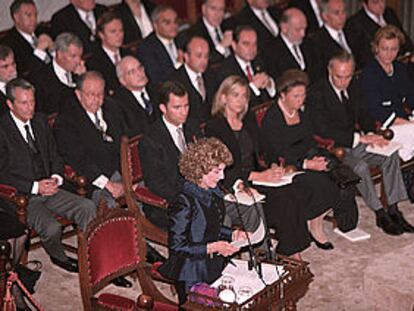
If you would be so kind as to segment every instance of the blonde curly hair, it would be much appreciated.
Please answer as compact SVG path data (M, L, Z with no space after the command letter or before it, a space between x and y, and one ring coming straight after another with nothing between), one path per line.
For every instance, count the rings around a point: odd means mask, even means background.
M229 167L233 162L233 157L227 146L222 143L219 139L213 137L211 138L203 138L194 143L190 143L187 147L186 151L180 156L179 163L179 169L182 176L189 181L198 184L204 175L208 174L211 170L217 167L222 163Z

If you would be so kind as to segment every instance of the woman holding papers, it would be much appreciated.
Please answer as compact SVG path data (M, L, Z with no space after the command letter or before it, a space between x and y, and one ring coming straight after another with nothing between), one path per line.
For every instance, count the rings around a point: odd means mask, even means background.
M333 245L327 239L322 228L323 213L332 207L336 211L348 213L357 209L352 189L341 193L339 188L327 173L330 161L322 154L324 150L316 149L316 143L313 139L313 133L307 115L303 109L304 102L306 95L306 88L308 81L307 75L301 71L292 69L284 72L277 83L279 97L265 114L261 130L261 137L266 163L276 163L282 161L286 164L295 166L298 170L306 173L295 176L294 183L307 190L302 195L306 205L305 214L306 219L311 220L309 223L310 231L317 233L313 236L313 240L319 247L328 248ZM357 218L352 226L355 227Z
M166 277L177 281L176 286L180 304L184 303L186 299L186 294L193 285L200 282L211 283L220 276L225 264L225 258L240 250L229 242L236 240L246 240L246 235L245 231L236 230L232 231L230 228L223 226L224 212L223 194L216 184L223 178L223 173L226 166L231 164L233 160L230 152L217 138L200 139L197 143L187 145L187 149L181 156L179 162L179 169L185 181L181 192L169 208L170 217L169 242L169 259L157 270Z
M363 70L360 78L361 88L370 112L374 118L382 124L384 128L391 128L394 133L393 141L401 144L402 148L398 150L402 161L408 161L414 156L414 138L412 134L414 127L413 117L414 99L413 81L409 77L406 65L396 60L400 48L404 43L404 35L398 28L392 25L388 25L378 30L376 34L372 45L375 58L372 59Z
M246 183L279 183L284 173L284 168L276 165L266 169L259 167L259 131L254 114L248 111L249 95L249 88L246 81L238 76L230 76L223 81L217 92L213 102L212 111L213 118L206 125L206 135L219 138L229 149L233 157L234 163L226 169L224 184L228 189L240 184L240 180ZM307 224L307 220L304 216L306 206L300 193L307 191L296 184L283 187L257 187L258 190L266 195L264 209L268 226L276 229L278 240L277 253L300 259L300 253L310 245L310 239ZM312 233L318 236L317 228L312 228Z

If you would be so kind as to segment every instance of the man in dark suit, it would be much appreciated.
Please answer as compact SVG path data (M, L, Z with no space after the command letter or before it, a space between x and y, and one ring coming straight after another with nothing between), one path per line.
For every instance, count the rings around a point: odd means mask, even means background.
M265 51L264 56L268 70L274 79L276 79L285 71L289 69L298 69L306 72L312 81L316 79L315 74L316 67L315 60L311 61L312 57L309 47L304 46L302 43L305 36L307 26L306 17L299 9L293 8L288 8L282 15L280 21L280 28L281 32L279 36L271 42Z
M211 72L206 72L208 66L209 54L209 47L207 41L200 37L193 37L186 45L184 56L184 65L182 66L170 76L169 80L181 82L187 91L190 106L189 115L190 118L198 122L199 124L204 122L211 116L211 104L214 94L215 82L211 75Z
M307 21L308 25L307 30L307 35L310 35L322 27L324 23L321 16L320 11L320 0L293 0L289 4L291 7L295 7L301 10L305 14Z
M178 166L179 155L185 150L186 144L192 142L199 136L199 128L197 124L191 120L187 119L189 111L189 105L187 92L183 85L178 82L167 81L162 84L158 91L159 101L159 108L162 113L162 117L152 124L143 139L139 145L139 150L145 185L155 194L165 199L170 203L174 201L175 197L179 194L183 180L179 173ZM168 229L168 217L165 211L156 207L144 206L144 211L147 218L156 225L164 229Z
M352 49L355 53L355 57L359 68L363 68L365 65L373 56L371 44L377 31L382 27L389 24L393 25L400 29L403 33L405 38L405 44L401 46L400 51L402 55L406 53L412 53L414 48L412 41L404 30L396 14L392 8L386 6L386 0L364 0L362 8L350 18L348 20L345 27L345 31Z
M109 11L102 14L98 20L96 30L100 40L101 44L93 49L93 57L90 57L87 62L87 66L88 70L98 71L102 74L105 80L106 89L108 94L112 95L116 89L120 86L116 73L116 66L124 55L125 56L129 53L121 48L123 43L124 34L122 22L119 16L112 12Z
M74 94L74 89L76 85L76 78L87 70L82 59L83 49L82 43L78 37L71 33L62 33L55 39L55 56L52 62L48 65L35 72L31 73L28 78L36 86L36 94L37 110L46 114L50 114L60 112L68 107L72 103Z
M330 59L328 70L330 75L313 86L310 93L307 106L310 111L314 126L318 134L326 138L333 139L336 146L344 147L345 151L343 162L352 168L355 173L361 177L361 182L356 185L358 189L368 206L375 212L377 225L386 233L392 235L399 235L405 232L414 233L414 228L404 218L397 206L398 202L408 199L401 173L399 157L397 151L388 157L368 152L364 149L369 145L383 145L387 144L384 138L376 134L363 134L375 132L375 122L370 116L355 85L351 83L355 67L353 57L344 51ZM381 169L388 202L388 208L386 212L377 196L371 177L369 168L373 164ZM356 124L360 125L358 130Z
M319 63L318 76L322 76L326 74L326 70L328 63L332 56L342 50L352 53L347 36L346 35L343 30L346 22L346 8L343 0L320 0L321 14L324 21L324 26L310 37L310 42L306 42L306 44L310 44L314 49L312 62L314 61Z
M154 10L151 17L155 31L145 39L140 45L137 52L137 57L147 70L147 74L151 83L155 85L166 80L168 76L182 65L183 61L183 56L176 39L178 32L177 14L172 7L165 5L159 5Z
M46 34L36 35L35 32L37 24L37 10L33 0L15 0L10 7L10 12L15 26L9 30L3 41L4 44L9 46L14 52L18 73L25 74L37 70L50 61L50 57L47 50L52 47L53 43L52 39Z
M13 79L17 77L17 73L16 64L14 58L14 54L10 47L4 45L0 45L0 115L2 115L9 110L7 103L6 90L6 84Z
M87 178L95 188L92 194L92 198L98 205L101 198L105 199L109 207L114 207L116 198L120 197L124 193L119 170L120 157L119 153L120 145L120 138L124 133L124 121L120 110L114 102L104 99L104 92L105 82L99 73L91 71L84 74L78 79L75 102L70 110L58 115L54 126L58 149L64 160L68 164L77 172Z
M269 0L247 0L247 5L238 14L235 19L237 25L249 25L256 31L257 35L257 40L259 51L260 51L273 39L277 37L279 33L279 29L277 24L279 19L278 13L275 7L269 8Z
M251 106L257 105L269 100L275 96L276 92L274 80L267 73L263 63L257 56L257 36L255 30L249 26L246 25L242 26L238 26L234 33L234 40L232 44L234 55L229 56L223 63L217 75L217 88L225 78L231 75L238 75L245 78L249 83L249 87L251 91L250 102Z
M66 256L61 241L62 228L54 216L55 214L74 221L79 225L82 230L86 229L89 221L95 217L96 208L92 201L59 189L63 182L63 162L58 153L46 117L40 114L34 114L35 106L34 87L28 82L20 78L9 81L6 88L10 113L3 114L0 124L0 148L1 152L0 163L0 182L8 184L14 187L20 192L28 195L29 199L27 211L27 220L29 225L36 230L46 251L50 256L53 263L70 272L78 272L77 261Z
M117 73L119 81L121 85L115 92L113 98L117 103L123 112L126 127L127 127L128 136L132 137L136 135L145 133L148 129L151 123L158 119L159 115L157 104L156 96L154 88L150 86L143 66L137 59L132 56L125 56L117 66Z
M218 63L231 54L232 32L233 31L224 29L222 23L224 18L225 8L225 0L205 0L201 7L202 11L202 16L188 31L188 38L196 36L204 38L208 42L210 54L209 55L209 61L210 65Z
M153 30L152 22L150 17L152 13L156 6L152 1L148 0L123 0L120 4L115 7L114 11L121 17L123 25L124 33L124 44L135 43L140 41L148 36Z
M97 40L96 35L96 26L98 18L106 11L106 7L95 3L95 0L90 0L86 1L82 0L70 0L70 4L53 14L51 21L51 27L52 35L55 39L59 33L66 32L71 32L77 35L82 40L85 54L89 54L92 52L92 48L96 43Z

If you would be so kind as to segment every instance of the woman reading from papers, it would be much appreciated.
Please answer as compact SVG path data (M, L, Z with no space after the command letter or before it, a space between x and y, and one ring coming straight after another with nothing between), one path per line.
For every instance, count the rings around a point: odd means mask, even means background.
M261 137L266 163L278 163L282 158L285 164L294 166L305 173L295 176L294 184L305 191L297 195L302 197L306 206L304 216L309 222L311 237L317 246L323 249L332 249L333 245L328 240L323 230L322 223L325 212L331 208L337 211L347 212L356 209L353 190L341 192L338 186L327 174L329 162L327 158L323 156L323 150L317 149L307 115L303 109L308 81L307 75L299 70L292 69L284 72L277 82L278 92L278 97L266 113L261 130Z
M360 78L361 88L370 112L373 117L383 125L392 129L394 133L393 141L400 143L403 147L399 150L399 154L402 160L407 161L413 157L414 153L414 138L412 134L414 127L414 122L412 121L414 105L414 98L413 81L410 80L406 65L396 60L400 48L404 43L404 35L399 29L392 25L387 25L377 31L372 46L375 57L371 60L363 70Z
M229 148L234 160L234 164L226 168L226 176L224 180L225 187L230 188L241 180L246 183L251 182L278 182L284 174L284 168L273 164L269 169L263 169L258 165L259 151L259 131L254 114L248 110L249 96L249 88L246 81L238 76L230 76L223 81L217 92L213 102L212 111L213 118L206 124L206 135L219 138ZM277 253L300 259L300 253L310 245L310 238L304 213L305 203L301 198L302 189L294 185L280 187L256 187L260 192L266 195L264 207L268 227L275 228L278 239Z
M187 145L187 149L181 156L179 162L179 170L185 180L182 191L170 207L169 252L169 259L159 268L159 272L166 277L177 281L176 286L180 305L186 301L186 294L193 285L200 282L211 283L220 276L225 264L225 258L237 252L239 248L230 244L231 240L246 240L246 232L238 230L233 230L222 225L224 218L224 207L223 194L217 185L223 177L225 167L233 162L231 154L225 145L215 138L200 139L197 143Z

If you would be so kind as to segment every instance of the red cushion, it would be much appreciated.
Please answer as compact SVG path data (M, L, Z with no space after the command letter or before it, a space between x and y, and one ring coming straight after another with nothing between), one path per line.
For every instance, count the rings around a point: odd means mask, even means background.
M157 311L175 311L179 310L178 307L173 305L157 301L156 302L155 300L154 305L152 310Z
M158 281L161 281L167 283L173 284L175 282L171 280L166 278L159 273L158 268L164 263L160 262L156 262L151 265L151 271L150 269L151 277L154 279Z
M113 294L107 293L102 293L98 298L98 304L99 304L107 308L113 309L119 311L132 311L136 310L136 302L128 298Z
M135 190L135 194L137 198L138 201L145 203L149 205L157 206L162 207L167 207L167 201L164 199L156 195L150 191L146 187L138 185Z
M98 282L107 276L118 271L123 268L127 268L137 264L140 260L137 253L136 228L136 219L133 217L119 217L121 218L112 219L105 222L94 231L90 236L88 240L88 259L90 274L90 281L93 286Z

